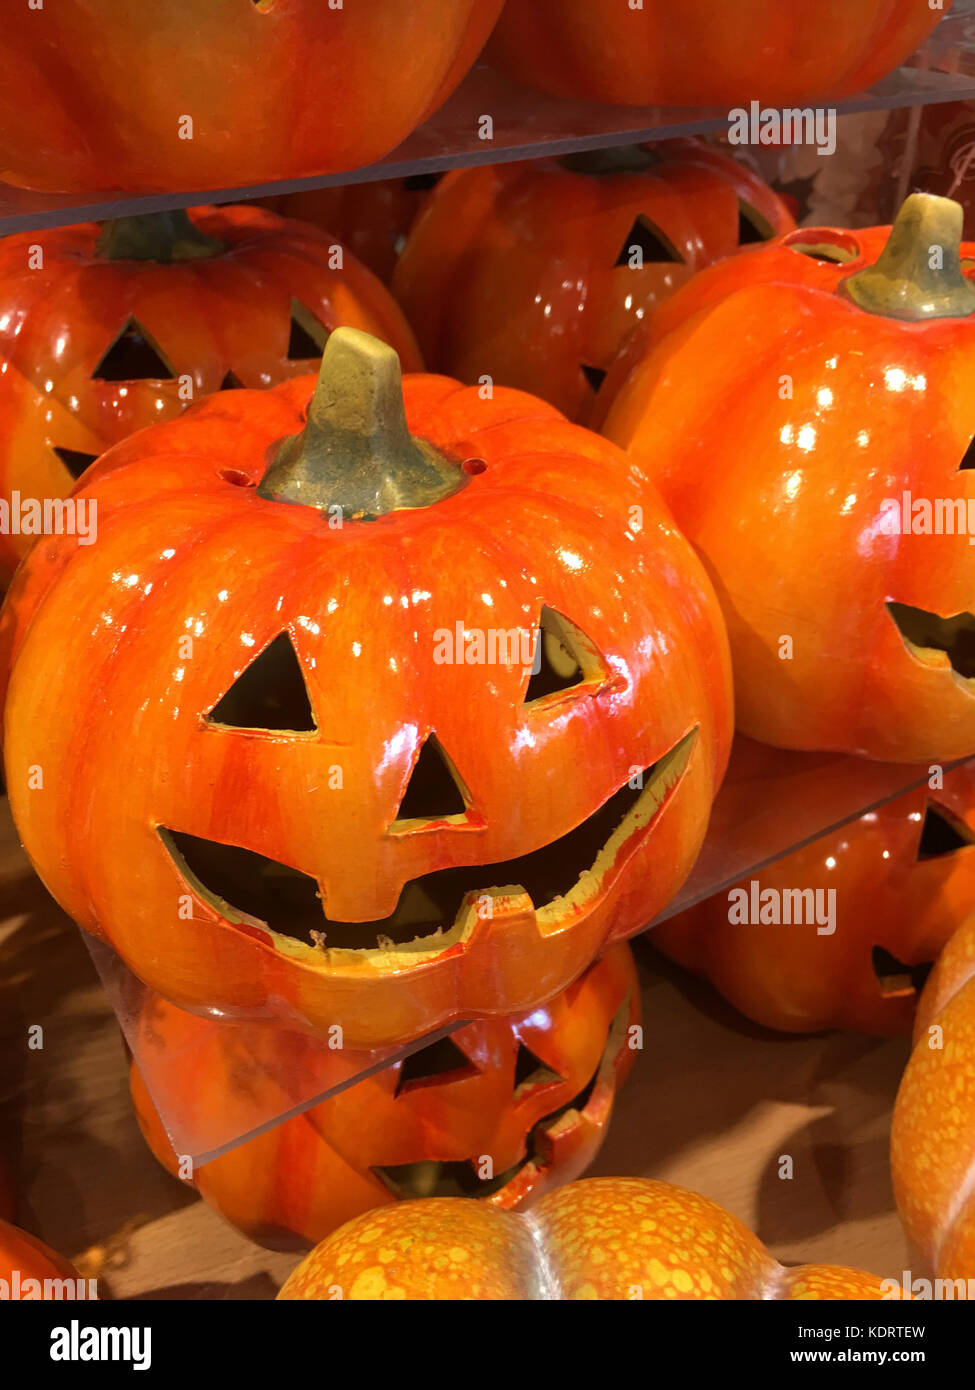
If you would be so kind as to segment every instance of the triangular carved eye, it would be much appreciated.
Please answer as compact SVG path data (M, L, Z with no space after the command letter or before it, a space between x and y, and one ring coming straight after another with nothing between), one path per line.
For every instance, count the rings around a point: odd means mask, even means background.
M113 382L140 380L173 380L176 374L148 333L135 318L130 317L93 372L92 379Z
M394 1095L395 1099L405 1092L433 1084L451 1082L478 1074L478 1070L467 1056L449 1036L445 1036L409 1055L401 1065Z
M243 672L209 714L206 722L226 727L301 733L315 732L317 728L298 658L288 633L282 632L255 659Z
M565 1081L562 1077L540 1059L522 1041L519 1046L515 1064L514 1087L516 1094L521 1093L542 1084L548 1084Z
M412 772L391 830L396 831L405 828L404 822L427 821L435 822L465 817L467 812L467 798L455 768L435 734L431 734L424 743Z
M955 820L938 807L929 804L926 808L916 857L918 862L944 856L964 848L970 847L975 842L975 838L964 824Z
M762 243L771 239L775 234L772 226L757 210L740 198L738 204L739 219L738 232L738 246L743 246Z
M232 370L228 370L219 388L220 391L234 390L239 389L245 389L243 383L236 374Z
M525 693L525 704L537 704L576 686L605 677L605 668L595 646L575 624L551 608L543 607L539 618L540 640L536 642L534 667Z
M959 466L959 471L975 469L975 438L974 436L967 449Z
M68 470L72 477L77 480L88 467L97 459L98 455L77 451L55 446L53 451Z
M642 213L634 221L615 262L616 267L631 267L638 268L648 263L684 263L684 259L676 248Z
M291 310L290 333L287 355L288 359L294 361L302 361L321 358L328 335L326 328L308 308L295 299L291 299Z
M872 965L883 997L887 998L907 994L920 993L933 967L933 962L925 962L912 967L901 962L883 947L875 946L872 951Z
M599 393L607 374L606 370L582 363L581 368L583 374L588 384L594 393Z

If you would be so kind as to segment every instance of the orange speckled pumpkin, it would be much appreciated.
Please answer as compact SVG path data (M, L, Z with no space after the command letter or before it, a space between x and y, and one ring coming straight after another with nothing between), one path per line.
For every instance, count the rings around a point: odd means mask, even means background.
M507 5L486 53L489 60L508 76L555 96L630 105L747 105L752 99L774 106L851 94L871 86L906 59L943 17L924 0L719 0L643 0L639 7L616 0L517 0Z
M25 1300L57 1299L64 1297L65 1289L62 1280L82 1281L82 1276L73 1265L37 1238L0 1218L0 1299L15 1298ZM84 1285L86 1296L90 1287L85 1281Z
M951 201L917 193L906 200L894 226L853 233L809 228L712 268L664 306L667 333L631 373L613 400L603 429L651 473L705 563L722 601L734 655L737 727L754 738L788 748L833 750L904 762L946 761L975 752L975 554L967 532L975 533L975 474L971 472L975 423L968 383L975 378L975 288L962 270L961 257L975 257L975 246L960 245L962 209Z
M616 1092L633 1064L631 1027L640 1021L640 995L629 947L619 944L566 991L524 1017L472 1023L197 1169L193 1182L205 1199L251 1238L276 1247L313 1246L341 1224L364 1211L415 1196L475 1196L503 1208L522 1208L553 1186L577 1178L597 1154L608 1127ZM204 1105L210 1113L244 1088L251 1097L283 1059L274 1051L274 1030L267 1030L267 1053L241 1055L210 1029L211 1046L183 1076L182 1116ZM142 1047L172 1049L182 1067L197 1019L157 1000L141 1023ZM155 1156L173 1173L178 1163L138 1069L133 1063L129 1080L140 1126Z
M633 935L669 900L693 864L728 754L731 718L728 655L717 603L698 562L640 473L617 450L530 396L498 389L490 400L443 377L410 376L402 389L395 352L356 329L337 329L328 340L320 373L264 392L229 391L115 447L88 472L76 496L97 503L98 544L79 547L70 536L43 538L19 570L0 618L0 671L10 671L3 716L5 769L11 808L28 854L53 895L84 928L108 941L147 985L180 1006L246 1018L281 1017L316 1030L342 1025L346 1047L366 1049L416 1037L451 1020L522 1013L572 983L608 943Z
M933 970L919 1004L914 1049L898 1091L892 1126L891 1164L896 1202L908 1236L925 1263L924 1277L975 1280L975 1006L975 918L973 914L950 940Z
M101 230L95 223L11 236L0 241L0 498L60 498L95 456L137 429L176 415L194 397L232 387L264 387L309 371L319 358L328 332L339 324L359 328L384 338L397 349L408 371L421 368L417 346L398 306L370 272L332 238L315 229L251 206L210 209L118 219ZM0 585L37 536L0 532Z
M0 178L23 187L69 192L114 188L142 192L224 188L346 170L375 161L392 149L448 97L475 60L501 10L502 0L411 0L407 6L369 0L337 6L317 0L203 0L161 7L147 26L143 9L127 0L59 0L56 5L15 8L6 16L0 58Z
M379 180L300 191L262 201L282 215L306 221L335 235L371 270L385 282L389 282L406 238L429 193L438 183L440 174L421 174L394 179Z
M743 1014L765 1026L792 1032L830 1028L852 1029L882 1035L911 1031L919 979L975 904L975 769L968 765L945 775L943 790L916 789L761 869L730 891L747 893L747 921L730 920L732 901L725 891L661 923L653 932L652 942L670 958L706 976ZM834 931L808 918L796 925L752 920L751 883L780 895L792 890L835 893ZM768 790L769 807L788 825L792 809L771 785Z
M439 1199L390 1207L358 1217L318 1246L295 1270L277 1296L284 1300L615 1300L879 1300L885 1296L884 1281L858 1270L829 1266L783 1267L739 1220L713 1202L690 1191L658 1181L634 1178L585 1179L546 1195L530 1213L519 1215L474 1202Z
M429 366L474 384L485 374L497 383L532 391L583 423L594 408L603 375L630 332L695 271L747 243L785 232L795 225L782 202L759 177L731 157L691 139L665 142L658 147L611 150L554 160L485 166L452 172L443 179L415 223L394 274L393 289L417 333Z

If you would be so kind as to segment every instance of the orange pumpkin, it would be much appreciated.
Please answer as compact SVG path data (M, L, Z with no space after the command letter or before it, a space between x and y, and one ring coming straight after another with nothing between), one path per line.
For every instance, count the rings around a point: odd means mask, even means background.
M318 1246L294 1271L277 1296L283 1300L615 1300L877 1300L893 1296L878 1277L834 1265L784 1268L740 1221L712 1201L680 1187L640 1178L604 1178L579 1181L546 1195L527 1217L479 1203L438 1199L389 1207L357 1217Z
M449 173L435 190L408 237L394 275L393 290L406 311L429 365L473 384L486 375L499 384L533 391L572 417L587 420L606 371L629 334L697 270L749 243L790 230L795 225L784 204L757 175L729 156L694 140L673 140L656 147L601 151L555 160L476 167Z
M949 941L932 972L920 1001L915 1029L915 1046L898 1092L892 1124L891 1166L897 1205L909 1239L924 1261L926 1274L945 1279L975 1280L975 1075L975 918L973 914Z
M93 1297L92 1281L83 1280L78 1270L70 1263L37 1238L0 1218L0 1300L53 1300L69 1297Z
M74 498L97 503L98 545L78 546L70 535L43 539L18 572L0 619L0 671L9 671L3 722L7 793L26 850L53 895L85 929L105 939L146 983L175 1004L243 1018L282 1017L319 1031L341 1024L346 1047L367 1049L416 1037L449 1021L524 1012L568 986L609 943L636 933L672 896L693 863L728 755L730 723L728 654L717 604L697 561L642 477L615 448L527 395L498 390L490 400L439 376L401 378L394 351L357 330L338 329L328 338L318 387L307 377L265 392L230 391L111 449L87 474Z
M130 0L100 0L96 13L88 0L61 0L55 5L22 8L7 14L0 56L0 178L20 186L62 192L116 189L144 192L223 188L348 170L377 160L399 143L447 98L474 62L501 10L502 0L412 0L407 7L381 3L333 5L316 0L261 0L253 5L223 0L170 7L154 15L151 27Z
M235 387L264 387L307 372L317 363L329 330L342 324L372 332L394 345L409 371L421 367L415 341L399 309L379 283L344 247L319 231L251 206L211 209L123 218L100 228L93 223L0 239L0 454L0 500L62 498L97 455L135 430L178 414L193 397ZM0 530L0 584L5 582L37 534Z
M917 0L737 0L733 4L714 0L642 0L639 6L614 0L519 0L507 5L486 52L490 61L509 77L558 97L609 102L622 105L748 105L753 99L772 106L852 94L870 87L905 60L937 24L943 12Z
M652 933L653 944L678 963L708 977L734 1006L762 1026L793 1032L839 1027L882 1035L911 1031L918 987L926 969L975 904L975 768L967 765L945 776L943 790L915 789L766 866L733 887L661 923ZM766 789L767 811L789 825L795 809L773 784ZM790 918L801 913L801 922L781 920L785 903Z
M833 750L904 762L946 761L975 752L975 617L973 613L975 490L970 473L973 435L968 383L975 373L975 289L961 269L960 256L975 257L975 246L961 245L961 209L951 201L919 194L907 199L894 227L851 233L811 228L710 269L665 306L667 333L633 371L612 402L603 430L651 473L710 572L722 602L734 654L737 726L753 738L788 748Z
M523 1208L551 1187L577 1177L596 1156L608 1126L616 1093L634 1061L632 1028L640 1021L639 989L629 947L615 946L568 990L526 1016L471 1023L197 1169L192 1180L205 1199L254 1240L280 1248L311 1247L360 1212L415 1196L475 1196L503 1208ZM265 1052L243 1054L227 1041L227 1030L209 1030L207 1051L193 1049L199 1021L157 999L140 1023L140 1047L171 1055L170 1070L180 1093L180 1116L237 1103L235 1092L253 1096L281 1064L267 1029ZM158 1160L178 1177L178 1162L137 1066L129 1072L133 1099L142 1132ZM192 1073L184 1066L193 1048Z
M389 282L408 234L430 191L439 182L440 174L421 174L394 179L372 181L299 191L261 201L282 215L306 221L335 235L371 270L384 282Z

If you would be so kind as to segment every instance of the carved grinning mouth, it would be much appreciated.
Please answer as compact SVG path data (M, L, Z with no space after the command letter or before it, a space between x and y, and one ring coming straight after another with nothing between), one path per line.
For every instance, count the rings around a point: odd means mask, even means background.
M532 1165L542 1170L551 1161L546 1151L547 1142L562 1120L572 1112L576 1112L576 1122L585 1115L601 1078L609 1078L624 1040L630 1016L630 1002L627 996L613 1018L604 1051L597 1066L585 1087L568 1101L536 1122L526 1136L525 1151L521 1159L501 1173L489 1178L482 1178L478 1171L480 1155L469 1160L451 1161L424 1160L400 1165L373 1165L371 1170L395 1196L401 1199L427 1197L490 1197L512 1182L523 1170ZM552 1080L562 1080L553 1074Z
M965 612L946 617L894 601L887 601L887 609L911 654L927 664L943 666L945 656L952 671L965 680L975 678L975 615Z
M541 920L558 922L572 906L579 906L642 838L682 780L697 734L696 727L658 761L624 784L575 829L536 851L502 863L437 870L406 883L393 913L382 919L365 922L336 921L326 915L316 880L290 867L249 850L159 826L159 836L187 885L225 919L247 931L255 925L306 944L314 942L330 951L402 948L440 936L457 921L470 895L489 891L487 885L515 885L529 895Z

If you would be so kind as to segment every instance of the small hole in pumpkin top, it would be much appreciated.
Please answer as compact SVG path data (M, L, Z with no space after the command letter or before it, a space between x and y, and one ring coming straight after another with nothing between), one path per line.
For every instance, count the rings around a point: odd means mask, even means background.
M974 436L967 448L965 453L959 466L959 471L975 469L975 438Z
M614 264L617 267L641 268L648 263L684 263L684 259L676 248L665 236L645 215L641 214L634 221Z
M607 371L603 369L583 363L581 369L587 383L594 393L598 394L604 382L607 375Z
M929 804L926 808L916 856L918 862L941 857L971 846L975 842L975 838L964 823L958 820L942 808Z
M860 253L859 245L852 237L827 229L813 228L800 231L785 239L784 244L789 250L825 264L846 264L856 259Z
M300 733L317 732L317 727L298 658L288 632L282 632L248 666L207 716L207 723L232 728Z
M219 388L220 391L245 389L243 383L233 370L228 370Z
M124 382L136 380L173 380L175 372L139 322L131 316L105 353L92 374L92 379L110 382Z
M477 1076L478 1071L469 1058L449 1036L445 1036L411 1054L402 1061L394 1097L398 1097L405 1092L433 1083L455 1081L467 1076Z
M225 469L220 471L220 477L225 481L235 486L242 487L251 487L256 485L249 475L239 470L229 469Z
M464 472L470 476L476 476L482 474L486 471L488 466L486 461L482 458L472 458L465 461L462 466Z

